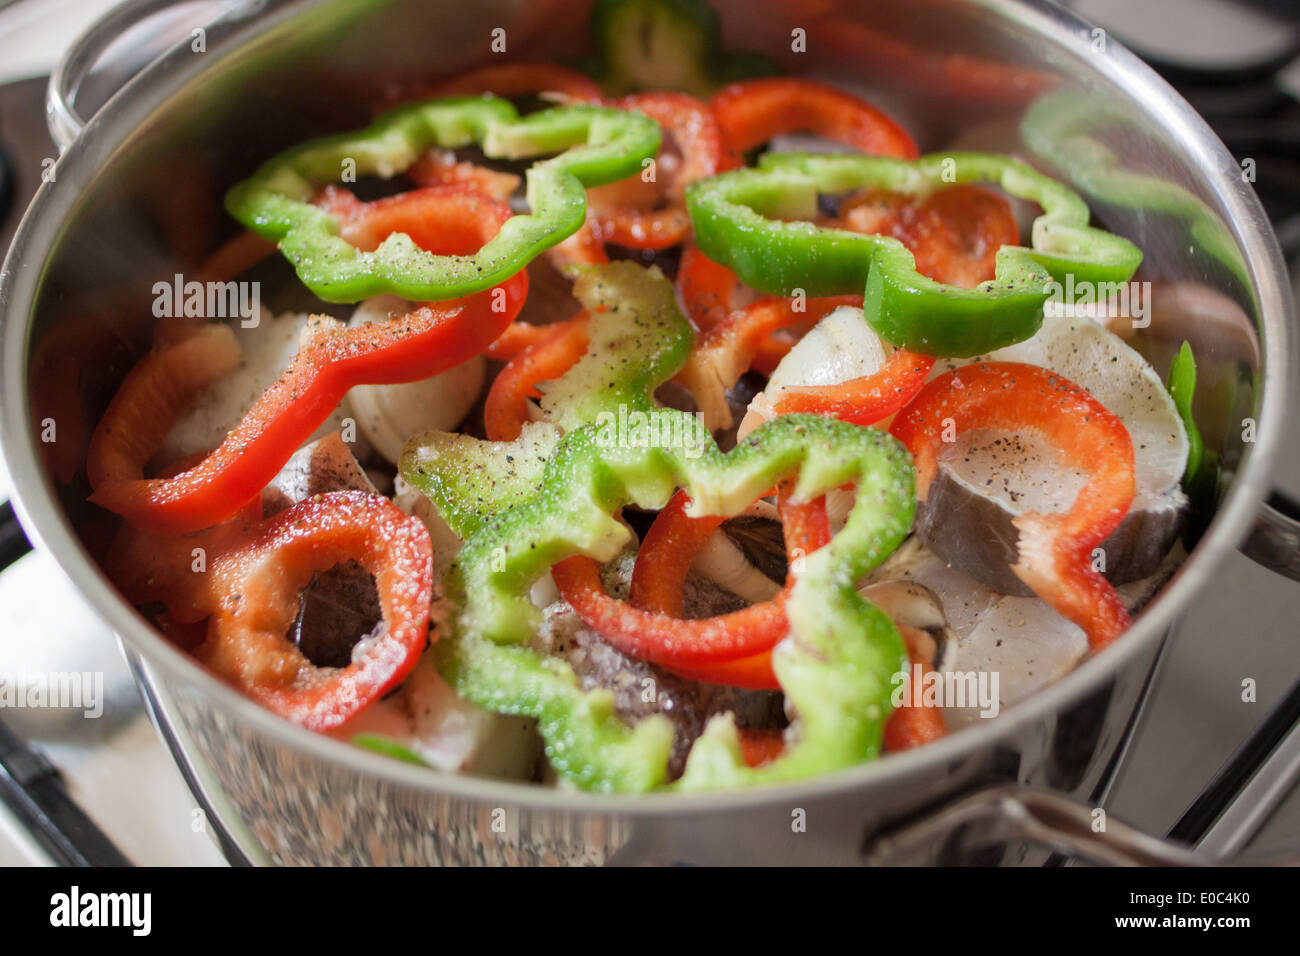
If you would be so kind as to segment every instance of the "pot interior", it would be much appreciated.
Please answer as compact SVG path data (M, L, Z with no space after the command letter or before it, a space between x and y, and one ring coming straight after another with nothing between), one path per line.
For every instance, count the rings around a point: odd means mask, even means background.
M499 58L580 62L591 53L587 2L562 0L446 4L415 0L299 0L242 6L207 32L205 53L180 46L132 82L95 118L60 163L18 239L9 267L5 396L26 406L7 414L6 448L25 508L43 538L43 525L69 527L91 558L103 555L117 520L88 504L83 459L90 433L122 377L149 343L155 283L193 274L204 257L238 230L220 203L225 190L279 150L307 137L364 125L378 103L427 82ZM1150 301L1131 304L1126 338L1163 373L1181 341L1191 342L1199 364L1196 416L1231 485L1270 427L1262 383L1282 389L1289 307L1276 248L1240 170L1186 107L1103 34L1081 33L1044 6L919 0L902 4L718 0L726 49L762 52L791 74L822 78L862 93L900 120L926 152L963 148L1012 152L1076 187L1092 204L1095 223L1129 237L1146 255L1138 280L1150 283ZM258 269L264 304L335 311L304 297L287 265L277 259ZM82 555L59 555L74 574L89 572ZM491 52L495 29L505 30L506 53ZM41 424L54 422L58 440L42 441Z

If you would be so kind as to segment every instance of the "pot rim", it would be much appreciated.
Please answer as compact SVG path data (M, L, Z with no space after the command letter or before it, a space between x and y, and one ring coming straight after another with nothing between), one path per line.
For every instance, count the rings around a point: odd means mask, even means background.
M1059 51L1078 57L1155 115L1195 168L1206 171L1206 184L1228 212L1230 228L1241 245L1261 316L1262 384L1257 399L1258 434L1202 541L1118 642L993 721L969 727L924 747L801 782L710 794L657 793L633 795L569 792L518 782L432 770L395 761L291 724L238 693L162 638L119 595L82 545L59 505L41 462L26 400L30 318L45 260L37 263L27 254L32 248L47 256L79 198L44 182L23 217L0 276L0 448L10 474L13 503L35 545L50 550L63 573L114 632L159 673L198 690L229 716L249 723L256 732L307 756L398 786L434 791L458 798L531 809L605 813L624 817L762 808L868 790L956 763L1077 700L1166 634L1185 602L1210 582L1217 567L1245 536L1271 485L1269 470L1279 444L1293 361L1292 304L1283 258L1259 201L1239 176L1212 175L1238 166L1208 126L1166 82L1125 48L1111 40L1101 54L1090 49L1087 22L1045 0L973 0L976 5L1031 31ZM109 133L138 128L179 90L275 25L287 22L313 0L270 0L253 21L241 10L208 28L209 53L201 59L176 49L152 62L91 119L59 163L97 170L122 141Z

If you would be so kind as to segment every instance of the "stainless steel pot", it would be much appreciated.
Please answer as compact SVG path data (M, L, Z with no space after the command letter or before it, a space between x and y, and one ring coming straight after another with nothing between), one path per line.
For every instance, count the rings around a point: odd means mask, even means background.
M1145 278L1194 283L1223 293L1216 305L1138 334L1138 347L1158 350L1160 334L1194 338L1211 402L1203 409L1209 441L1229 468L1230 480L1217 516L1190 558L1115 646L1003 716L922 749L799 785L713 796L599 797L426 771L363 752L288 725L221 684L153 632L117 594L96 563L108 525L86 501L81 461L89 428L146 340L152 282L190 269L232 229L219 209L222 191L274 151L308 135L361 124L378 95L411 77L449 74L490 58L491 30L504 28L509 58L565 57L585 52L587 3L556 0L451 4L413 0L271 0L227 4L229 13L142 70L83 126L73 104L79 80L112 36L163 3L135 0L91 29L52 78L51 129L65 151L25 217L5 265L0 303L4 323L1 440L23 521L120 637L162 722L209 786L228 797L246 841L281 863L857 862L877 834L987 784L1034 788L982 795L874 852L907 847L911 860L1026 860L1026 841L1089 850L1110 861L1184 860L1176 851L1115 828L1097 835L1045 789L1089 803L1099 798L1171 623L1192 594L1207 586L1225 553L1243 544L1295 577L1300 524L1264 504L1293 370L1292 314L1285 269L1264 214L1237 165L1201 120L1162 80L1110 39L1044 2L917 0L908 4L720 2L728 47L762 50L789 70L864 88L933 150L958 141L1020 152L1072 181L1089 196L1102 223L1127 235L1146 251ZM1119 167L1080 166L1069 152L1037 156L1021 134L1025 109L1050 89L1074 91L1078 133L1117 145ZM1163 185L1122 198L1111 188L1125 171ZM949 838L973 822L1010 849Z

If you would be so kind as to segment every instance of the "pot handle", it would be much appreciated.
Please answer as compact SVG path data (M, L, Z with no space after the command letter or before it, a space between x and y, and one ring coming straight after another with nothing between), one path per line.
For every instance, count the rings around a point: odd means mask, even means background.
M1102 865L1200 866L1212 863L1188 848L1152 837L1118 821L1107 820L1104 831L1094 831L1093 811L1065 796L1009 784L982 789L952 802L927 815L871 838L865 849L866 862L872 865L915 865L931 861L937 849L941 863L964 858L969 851L1000 844L1023 842L1049 846L1059 851Z
M1240 865L1244 860L1218 859L1197 852L1184 845L1153 837L1110 817L1102 830L1094 829L1094 810L1065 796L1006 783L978 791L947 804L929 814L870 838L864 848L865 862L871 865L917 865L927 863L960 861L979 848L1010 843L1028 843L1049 847L1092 864L1115 866L1189 866ZM1300 860L1295 854L1273 859L1253 858L1249 862L1254 865L1296 865Z
M1246 539L1240 546L1241 552L1262 566L1294 580L1300 580L1300 505L1285 494L1275 491L1260 507L1253 526Z
M47 127L60 152L64 152L80 134L86 122L77 112L75 102L81 86L95 65L111 44L134 26L165 10L179 6L178 0L125 0L94 21L70 46L52 71L46 97Z

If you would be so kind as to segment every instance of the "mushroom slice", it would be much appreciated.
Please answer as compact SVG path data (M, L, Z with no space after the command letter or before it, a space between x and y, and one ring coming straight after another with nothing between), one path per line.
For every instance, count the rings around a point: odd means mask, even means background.
M902 581L921 584L939 598L948 627L956 640L962 640L974 630L981 618L998 599L1000 595L948 563L922 544L918 536L912 535L872 573L868 580L869 586L879 582Z
M1164 385L1150 364L1117 336L1086 318L1048 314L1039 333L1027 341L990 354L989 360L1022 362L1050 369L1081 386L1125 423L1134 444L1136 489L1130 512L1102 545L1097 567L1116 585L1153 575L1174 543L1187 513L1187 500L1180 486L1189 448L1185 428ZM1084 472L1058 466L1056 452L1034 433L1013 434L972 429L941 450L938 470L926 501L919 504L916 529L923 542L944 559L997 591L1026 597L1033 593L1010 569L1017 560L1018 533L1011 521L1027 511L1051 513L1066 509L1089 478ZM938 364L950 369L964 363L951 360Z
M158 463L165 465L219 446L267 388L273 384L297 352L301 341L315 322L334 322L326 317L295 313L285 313L273 317L264 308L251 328L238 323L231 326L241 347L241 361L237 371L206 388L174 423L157 458ZM346 401L338 406L329 419L318 428L313 438L339 429L344 418L349 414Z
M398 462L404 444L411 435L432 429L451 432L463 420L479 396L485 380L485 361L480 354L463 363L424 380L404 384L355 386L349 393L348 401L361 433L379 454L393 464ZM386 320L393 315L404 315L415 307L397 296L383 295L364 301L356 308L348 324L353 327Z
M778 511L769 501L759 499L744 511L728 519L711 535L693 561L691 567L692 572L750 603L759 603L775 596L780 590L779 582L784 581L787 571L783 533Z
M859 588L859 593L887 615L900 628L910 628L922 634L926 640L926 663L937 671L947 670L957 642L951 629L940 597L928 587L914 580L895 579L875 582Z
M748 433L775 415L774 401L781 391L792 386L831 385L874 374L884 365L890 351L889 347L868 325L860 308L843 306L830 312L805 334L783 358L771 375L765 390L753 399L738 431L737 440L743 439Z

